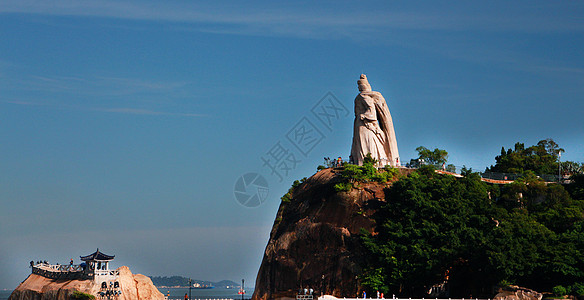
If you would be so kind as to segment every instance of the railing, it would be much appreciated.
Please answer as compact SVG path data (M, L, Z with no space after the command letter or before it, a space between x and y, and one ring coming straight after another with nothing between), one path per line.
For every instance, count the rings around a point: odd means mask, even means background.
M89 275L85 273L83 267L79 265L52 265L41 263L36 265L32 266L32 273L38 275L48 278L53 279L87 279Z
M94 270L93 272L94 276L119 276L119 271L117 270Z
M48 278L53 279L93 279L96 277L119 277L119 270L96 270L85 272L84 266L78 265L59 265L61 264L52 265L44 263L40 263L32 266L32 273L38 275Z
M56 272L68 272L83 271L83 267L80 265L59 265L61 264L52 265L44 263L40 263L34 266L35 267L40 268L46 270Z

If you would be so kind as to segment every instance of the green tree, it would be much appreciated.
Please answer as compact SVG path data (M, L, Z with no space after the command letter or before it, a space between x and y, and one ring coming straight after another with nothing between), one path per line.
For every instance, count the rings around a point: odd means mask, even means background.
M584 173L584 164L572 161L563 161L565 162L561 162L561 170L562 174L569 175L573 175L580 174Z
M436 165L440 165L447 162L448 156L448 152L445 150L440 149L436 148L433 150L431 150L425 147L421 146L415 148L419 155L418 159L422 159L426 162L430 164Z
M576 285L584 281L584 243L584 201L572 199L562 185L556 184L547 185L529 171L520 181L499 187L485 184L477 173L465 169L461 178L435 173L431 167L425 167L394 183L386 192L386 205L379 209L374 216L377 231L373 235L363 232L361 240L368 253L361 282L372 290L389 291L403 297L424 297L431 286L447 281L451 297L491 296L492 287L501 282L508 282L549 292L556 285Z
M553 287L552 291L555 296L561 297L567 294L566 288L560 285L557 286Z
M376 215L378 234L374 236L363 235L364 246L371 252L370 268L363 277L364 282L378 282L380 277L385 280L384 290L390 290L401 296L422 297L430 286L444 281L449 270L460 270L449 274L451 281L458 281L462 287L468 282L464 273L482 268L485 259L473 259L485 248L486 238L484 234L485 228L494 226L488 215L490 210L486 187L476 174L459 181L451 176L440 175L433 172L418 172L395 183L387 193L386 198L391 200ZM479 275L476 280L487 280Z
M572 183L567 186L567 189L570 194L572 198L577 199L584 200L584 174L576 174L571 176Z
M506 150L502 147L500 155L496 156L496 164L487 169L486 171L508 173L516 173L521 174L529 170L539 174L547 174L556 175L558 172L559 156L564 150L557 145L552 139L539 140L536 145L525 148L524 144L519 142L515 144L514 149L510 149Z

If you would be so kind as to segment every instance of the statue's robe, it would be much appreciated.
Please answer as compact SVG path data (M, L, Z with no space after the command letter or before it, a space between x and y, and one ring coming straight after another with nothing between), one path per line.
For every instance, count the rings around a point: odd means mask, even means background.
M395 166L399 166L399 157L396 138L392 118L384 98L379 92L371 91L363 91L355 98L355 116L353 142L351 152L351 158L352 162L358 165L362 165L365 156L369 154L378 161L377 166L383 166L388 165Z

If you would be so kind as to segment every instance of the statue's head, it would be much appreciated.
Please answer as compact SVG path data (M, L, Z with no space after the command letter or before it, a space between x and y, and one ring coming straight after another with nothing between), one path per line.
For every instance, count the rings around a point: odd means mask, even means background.
M372 89L369 83L365 74L361 74L360 77L360 78L357 83L358 83L358 88L360 92L363 92L372 91Z

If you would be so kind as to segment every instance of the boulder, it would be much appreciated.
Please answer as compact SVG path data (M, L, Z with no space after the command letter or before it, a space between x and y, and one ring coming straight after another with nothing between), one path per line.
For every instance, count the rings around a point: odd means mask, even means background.
M361 267L364 251L358 238L361 228L373 233L375 222L370 218L385 201L385 189L392 183L359 183L357 187L347 192L336 192L333 186L341 181L340 170L329 168L318 172L294 189L289 202L282 202L277 214L256 280L256 286L252 299L257 300L294 298L300 288L313 289L316 295L327 294L339 297L356 297L361 288L357 277L362 273ZM402 168L402 172L408 171Z
M543 296L542 294L530 289L525 288L516 286L508 286L499 289L498 294L492 300L541 300Z

